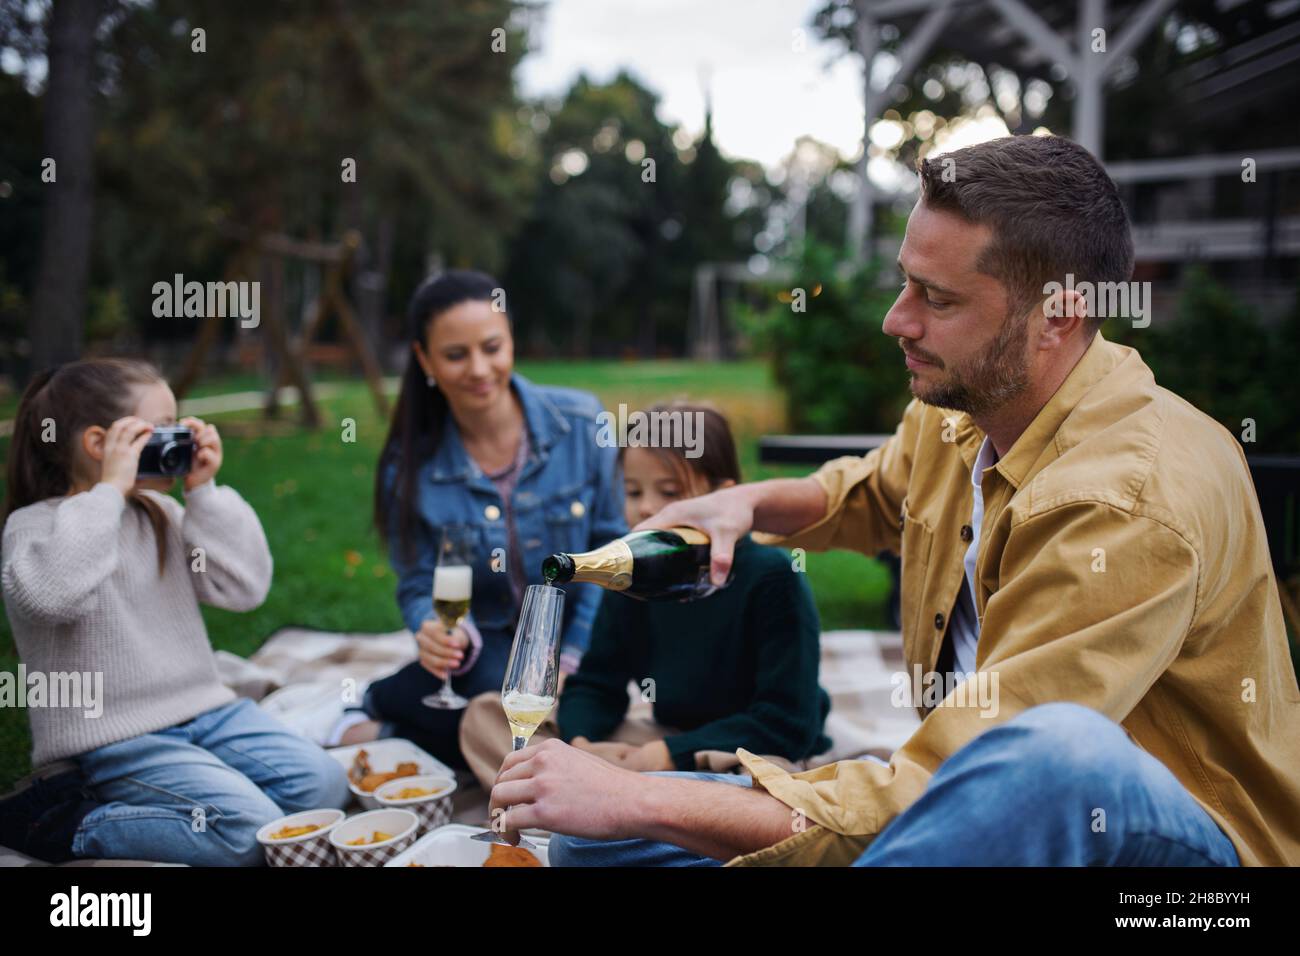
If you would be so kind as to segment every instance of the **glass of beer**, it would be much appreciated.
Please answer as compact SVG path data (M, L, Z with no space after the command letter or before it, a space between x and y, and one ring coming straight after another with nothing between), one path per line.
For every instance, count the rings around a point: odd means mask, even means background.
M442 529L437 564L434 571L433 588L433 606L435 614L448 632L454 631L468 615L472 590L472 568L477 537L473 528L450 527ZM468 705L468 700L452 690L450 672L438 692L424 696L421 703L431 708L448 710L463 709Z
M560 640L563 623L564 590L546 585L530 585L526 590L521 613L502 686L502 703L512 734L512 750L522 750L555 705L558 685ZM494 819L493 828L471 837L482 842L506 844ZM521 836L519 846L527 849L536 846Z

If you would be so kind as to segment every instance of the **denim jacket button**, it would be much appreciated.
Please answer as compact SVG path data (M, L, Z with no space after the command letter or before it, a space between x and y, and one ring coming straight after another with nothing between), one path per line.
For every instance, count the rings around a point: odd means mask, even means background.
M484 510L484 516L490 521L495 521L499 519L501 514L500 508L495 505L487 505Z
M575 500L570 507L571 514L576 518L581 518L585 513L585 506L581 501Z

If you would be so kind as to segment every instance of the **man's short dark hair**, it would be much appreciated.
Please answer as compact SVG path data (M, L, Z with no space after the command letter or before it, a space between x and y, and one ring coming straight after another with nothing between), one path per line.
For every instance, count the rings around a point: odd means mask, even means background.
M1027 310L1044 298L1043 286L1052 281L1065 285L1067 273L1078 283L1124 282L1132 278L1134 251L1129 222L1115 185L1096 158L1081 146L1063 137L1024 135L999 138L918 162L922 199L929 208L950 212L991 229L992 238L978 259L977 268L1006 285L1011 307L1017 314ZM1102 317L1088 317L1088 338L1102 324Z

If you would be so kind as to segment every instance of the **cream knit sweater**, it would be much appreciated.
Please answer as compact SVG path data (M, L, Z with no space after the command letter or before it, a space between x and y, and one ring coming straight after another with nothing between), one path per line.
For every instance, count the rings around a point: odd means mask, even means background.
M148 519L112 486L101 482L88 492L39 502L15 511L4 525L0 558L5 606L29 683L34 672L54 684L59 674L103 675L99 716L82 706L28 706L33 741L32 764L36 766L181 723L236 697L220 681L198 602L234 611L252 610L264 600L272 578L272 558L258 516L236 491L210 481L188 493L184 508L171 497L147 491L169 517L168 552L163 574L159 576L156 540Z

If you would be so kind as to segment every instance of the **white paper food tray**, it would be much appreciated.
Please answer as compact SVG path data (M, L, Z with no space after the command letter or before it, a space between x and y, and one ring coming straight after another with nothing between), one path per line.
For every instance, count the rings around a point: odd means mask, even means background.
M470 836L482 832L482 828L458 824L448 824L426 834L405 850L386 863L384 867L405 867L413 862L428 867L437 866L480 867L489 856L492 844L471 840ZM550 837L541 837L526 833L527 838L537 847L529 851L540 860L543 866L549 866L548 850Z

